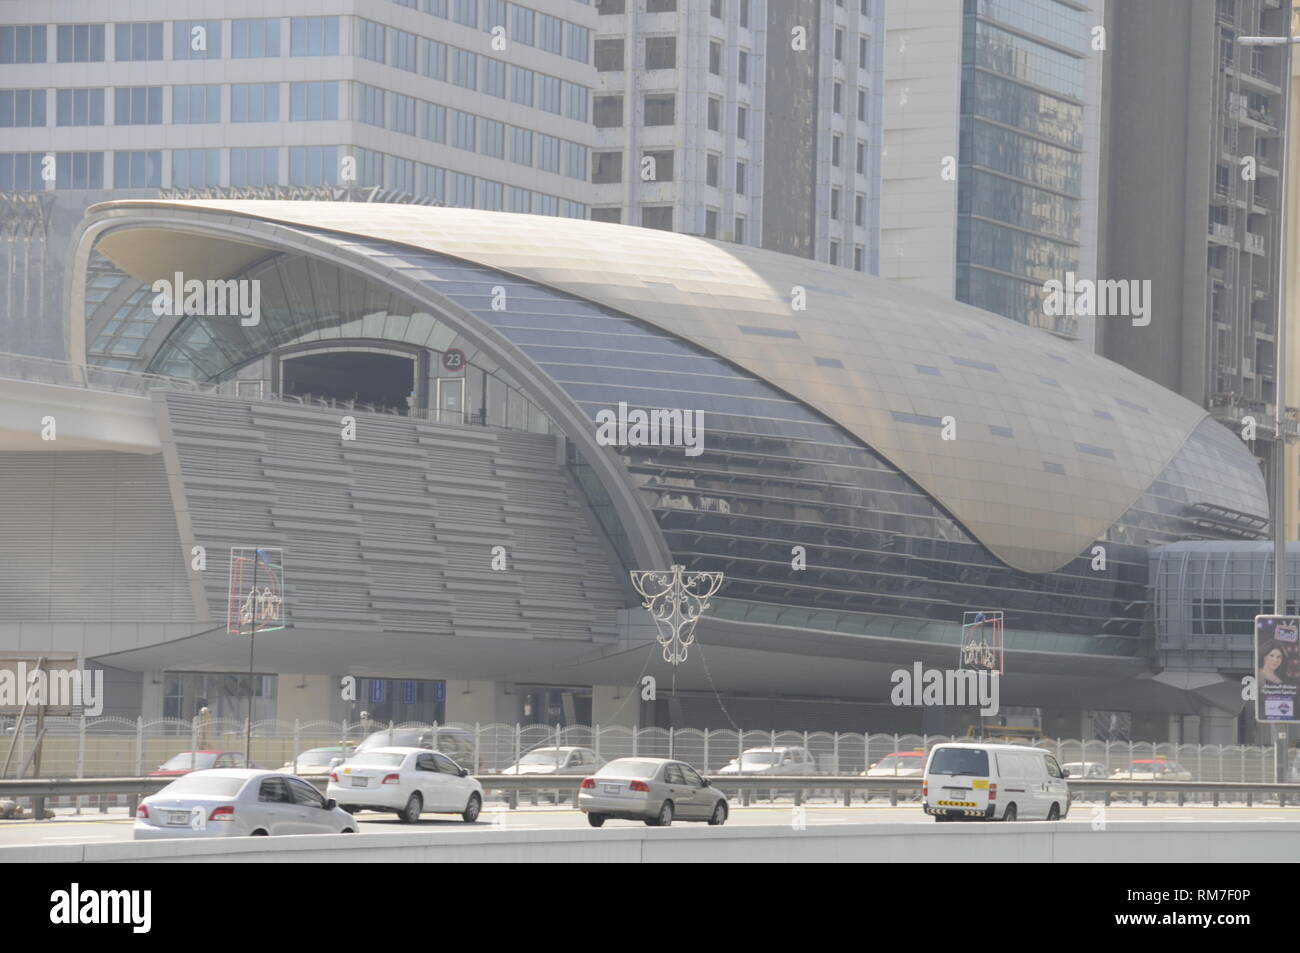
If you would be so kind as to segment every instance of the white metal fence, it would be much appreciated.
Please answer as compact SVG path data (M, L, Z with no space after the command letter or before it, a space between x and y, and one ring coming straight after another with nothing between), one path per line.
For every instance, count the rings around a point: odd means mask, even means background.
M358 742L372 732L389 728L455 728L460 759L473 773L498 773L536 746L567 745L590 748L603 760L635 755L680 758L708 775L752 747L801 746L812 752L819 774L855 775L892 753L927 749L939 742L962 739L931 735L838 732L818 732L604 726L484 725L453 723L447 725L269 721L252 724L252 759L259 767L278 768L306 749ZM245 725L242 720L209 720L46 717L40 754L39 777L136 777L154 770L173 755L190 750L244 750ZM1268 782L1274 781L1274 749L1268 746L1174 744L1170 743L1049 740L1038 744L1054 753L1060 763L1087 762L1103 764L1107 774L1129 768L1132 762L1156 758L1176 763L1190 773L1190 780ZM37 774L33 755L38 732L30 717L17 733L14 718L0 719L0 767L9 759L4 778L31 777Z

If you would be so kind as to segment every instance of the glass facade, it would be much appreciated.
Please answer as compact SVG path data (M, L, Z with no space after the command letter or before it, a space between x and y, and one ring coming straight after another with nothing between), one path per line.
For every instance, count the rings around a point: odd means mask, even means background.
M956 298L1015 320L1068 335L1074 333L1074 317L1043 314L1041 289L1043 282L1079 268L1083 157L1084 60L1087 34L1086 12L1059 0L964 0Z

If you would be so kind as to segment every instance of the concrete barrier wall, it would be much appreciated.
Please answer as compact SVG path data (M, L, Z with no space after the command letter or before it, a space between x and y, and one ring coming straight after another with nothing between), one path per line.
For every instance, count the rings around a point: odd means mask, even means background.
M1235 822L1178 823L1116 822L1099 832L1086 825L1038 822L1009 825L948 825L932 827L910 824L828 825L797 831L786 826L762 827L512 831L495 829L418 833L299 836L198 841L185 840L0 847L0 864L26 863L273 862L436 862L571 862L594 863L790 862L1057 863L1082 862L1293 862L1300 853L1300 827L1287 823Z

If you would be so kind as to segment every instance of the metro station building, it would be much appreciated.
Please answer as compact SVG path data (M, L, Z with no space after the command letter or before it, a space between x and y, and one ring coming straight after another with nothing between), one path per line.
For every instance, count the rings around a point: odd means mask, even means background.
M963 612L998 609L1005 615L1004 717L1037 719L1050 737L1093 737L1092 725L1123 712L1135 739L1236 742L1239 663L1219 659L1193 670L1155 647L1152 556L1164 545L1265 538L1266 487L1248 446L1190 401L1061 339L947 299L813 261L682 234L580 220L423 206L326 202L125 200L89 209L66 278L68 365L10 361L0 380L1 650L75 654L112 672L114 714L186 717L236 689L249 664L248 638L227 631L231 548L273 548L283 552L285 628L256 637L257 717L341 719L363 710L397 720L627 724L862 731L964 731L970 712L890 705L891 671L957 665ZM677 564L726 574L683 665L666 665L627 572ZM702 411L702 446L607 445L596 438L598 414L621 408ZM155 307L154 281L257 281L259 319ZM342 676L361 678L362 699L341 700ZM643 676L657 678L658 701L639 699Z

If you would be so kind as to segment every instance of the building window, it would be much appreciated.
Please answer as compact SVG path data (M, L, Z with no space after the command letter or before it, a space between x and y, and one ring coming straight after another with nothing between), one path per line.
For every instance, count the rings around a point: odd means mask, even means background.
M483 30L491 34L498 26L503 28L503 34L508 24L508 5L507 0L484 0Z
M61 25L57 27L57 62L103 62L105 58L104 24L77 24L75 25ZM90 153L69 153L69 155L90 155ZM44 56L39 60L32 60L32 62L44 62Z
M622 211L621 207L616 207L596 208L591 208L591 220L601 222L620 224Z
M717 19L721 19L723 17L722 6L722 0L710 0L710 16Z
M673 206L643 206L640 210L640 218L642 227L671 231L673 220Z
M532 130L518 127L511 127L511 135L510 158L512 162L531 167L532 163Z
M115 110L114 125L162 124L162 86L139 87L120 87L115 89Z
M447 81L447 71L448 47L441 42L420 38L421 56L423 64L423 75L441 81Z
M354 84L356 94L355 98L354 115L357 121L382 128L385 123L385 90L362 83ZM299 120L309 118L323 118L319 115L311 116L305 115L307 95L300 96L299 84L291 84L291 120Z
M502 61L484 57L483 66L483 91L488 94L502 99L506 98L506 64Z
M543 170L557 174L561 174L561 142L558 138L545 134L537 133L537 167Z
M722 45L719 41L710 41L709 46L709 72L714 75L721 75Z
M510 34L512 39L529 46L534 46L535 15L533 10L518 4L511 4L511 29Z
M748 83L748 71L749 55L747 51L741 50L738 54L738 71L737 82L743 85Z
M746 195L746 163L739 161L736 164L736 185L735 190L738 195Z
M596 39L594 50L595 69L600 72L619 71L624 70L624 41L621 37L612 39Z
M857 117L859 121L866 121L867 117L867 94L865 90L859 90L857 94Z
M866 69L868 65L867 58L867 37L859 37L858 46L858 58L857 62L860 69Z
M712 131L720 131L721 115L721 99L714 97L709 97L707 107L707 128Z
M279 122L279 83L267 84L232 84L231 89L231 122Z
M42 191L46 187L42 177L42 165L44 157L43 153L0 153L0 191Z
M98 190L104 189L103 174L104 154L100 152L65 152L56 154L56 188L61 190L74 189L79 190L83 189ZM33 157L39 161L41 155L37 154Z
M556 114L562 114L562 82L559 78L540 73L537 78L537 107L542 110Z
M675 68L676 37L647 37L645 41L645 68L649 70Z
M473 114L454 109L449 111L450 145L471 152L476 151L476 118Z
M278 57L280 53L279 19L238 19L232 21L232 58Z
M162 22L154 23L119 23L115 25L115 61L140 61L159 60L163 59L162 44Z
M588 149L580 143L564 141L563 145L565 164L564 174L569 177L584 181L588 179Z
M582 63L588 63L590 58L589 53L591 43L590 30L577 24L567 22L566 29L566 48L565 55L569 58Z
M213 123L221 122L220 107L220 85L204 85L202 86L175 86L172 91L173 109L173 124Z
M279 150L275 148L231 148L230 153L230 186L249 187L257 187L278 184L278 172Z
M425 102L421 102L418 107L420 118L420 136L430 141L446 144L446 109L443 105Z
M473 90L477 88L477 55L472 52L451 47L452 84Z
M613 152L593 152L591 181L596 184L612 184L622 182L623 153L619 151Z
M219 167L220 149L177 149L172 152L173 167L171 184L173 188L210 188L219 186Z
M593 122L596 127L605 128L621 127L623 123L623 115L624 107L622 95L606 95L604 96L595 96L593 103Z
M841 164L842 138L839 134L832 134L831 162L832 166L838 168Z
M833 56L836 61L841 61L843 58L843 47L844 31L840 28L835 28L834 32L833 49L834 49Z
M854 261L853 266L856 271L865 271L865 253L863 245L854 245Z
M829 244L829 263L833 265L839 265L839 242L832 240Z
M46 125L46 89L13 89L0 91L0 127L42 127Z
M708 153L706 156L706 185L713 187L718 187L718 173L720 157L717 153Z
M380 63L386 63L386 30L384 25L367 20L361 18L359 22L357 54L363 58Z
M595 0L595 3L598 15L620 15L625 13L625 0Z
M534 74L531 70L512 65L510 69L511 83L511 101L522 105L532 106L534 102Z
M838 220L840 216L840 189L832 187L830 191L830 216L832 220Z
M865 196L858 193L855 197L855 214L854 212L855 225L861 227L865 227Z
M749 28L749 0L740 0L739 15L739 24L741 28Z
M471 27L478 27L478 0L453 0L453 20L460 24Z
M290 22L291 56L306 56L339 55L339 18L335 16L329 17L302 17L292 18Z
M498 121L480 117L480 124L478 150L481 154L496 158L505 158L505 125Z
M738 106L737 113L737 125L736 134L737 138L742 140L747 138L747 119L748 111L746 106Z
M735 218L734 235L734 242L741 244L745 244L746 238L746 219L740 215Z
M221 34L222 24L220 20L175 21L173 40L173 60L221 59Z
M114 180L113 185L114 189L129 188L161 188L162 151L118 151L114 153Z
M667 13L676 12L677 8L676 0L646 0L646 13Z
M711 209L707 209L705 223L705 236L711 238L716 238L717 234L718 214L717 210Z
M337 146L303 146L289 148L289 185L336 185L337 173Z
M541 49L559 55L564 51L562 45L563 39L562 29L564 21L559 18L543 13L537 13L537 46Z
M313 82L290 83L290 121L334 120L338 118L338 83L334 81L313 81ZM379 124L382 125L383 108L383 91L372 87L366 87L375 91L379 94L377 98Z
M588 119L588 91L586 87L566 82L564 83L565 105L565 116L585 123Z
M417 72L417 57L418 39L416 35L403 31L391 29L393 58L392 65L396 68L411 72Z
M78 89L60 89L56 91L56 125L61 126L98 126L104 124L104 90L100 88L80 88Z
M866 142L859 141L856 145L856 172L859 174L866 174Z
M832 108L834 113L838 114L842 113L842 101L843 87L841 83L835 82L833 85Z
M639 175L642 181L651 182L671 182L674 178L674 150L655 150L642 153L642 163Z
M673 125L675 121L675 94L646 94L644 102L645 126L656 126Z
M468 208L473 207L474 199L474 177L466 174L448 171L448 204L453 207L463 207Z
M45 25L39 26L0 26L0 64L26 64L47 62L47 35Z
M392 92L389 96L389 118L388 127L396 132L412 136L416 135L416 110L417 101L412 97ZM412 168L411 176L415 174ZM413 191L412 188L405 191Z
M504 187L502 183L480 179L480 199L477 207L482 209L500 211L502 208Z
M505 190L506 198L506 211L526 214L531 212L532 196L529 190L508 185Z

